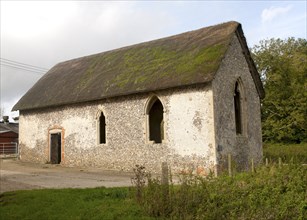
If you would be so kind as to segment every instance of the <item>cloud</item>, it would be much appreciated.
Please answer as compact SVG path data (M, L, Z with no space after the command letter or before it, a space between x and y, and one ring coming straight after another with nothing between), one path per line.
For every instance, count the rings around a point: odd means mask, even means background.
M262 22L269 22L276 18L277 17L281 15L283 15L287 13L291 10L292 6L288 5L287 7L270 7L269 9L265 8L262 12L261 16Z
M176 22L172 14L166 13L165 9L161 10L158 8L143 8L134 2L129 2L66 1L62 2L56 1L0 1L1 17L0 22L1 32L0 53L1 57L19 62L46 68L50 68L59 62L124 46L150 40L168 35L168 32ZM1 65L0 70L0 107L4 109L4 113L8 115L13 114L9 111L18 100L41 76L39 74L10 68Z
M18 40L22 39L23 40L27 39L40 38L50 34L58 29L64 21L71 19L76 16L78 5L74 2L61 2L61 4L47 1L48 2L21 1L13 1L11 2L3 2L1 5L1 24L2 28L5 32L5 35L12 37Z
M289 37L302 38L306 38L306 9L306 2L298 5L292 3L291 5L283 5L279 7L271 7L269 6L265 9L261 8L258 13L257 22L255 25L250 26L245 29L246 36L248 40L250 46L252 46L259 43L260 40L275 38L285 39Z
M271 7L270 2L260 1L231 2L225 1L196 1L192 2L180 1L165 1L161 2L147 1L4 1L0 1L0 57L28 64L46 68L50 68L59 62L142 42L160 38L214 24L220 23L229 20L237 20L243 23L244 31L248 40L252 45L265 38L272 37L285 37L289 36L300 37L306 37L306 3L300 2L283 3L274 2L275 7ZM0 106L5 108L6 114L13 114L9 112L16 101L42 76L35 73L0 66ZM250 7L254 11L249 11Z

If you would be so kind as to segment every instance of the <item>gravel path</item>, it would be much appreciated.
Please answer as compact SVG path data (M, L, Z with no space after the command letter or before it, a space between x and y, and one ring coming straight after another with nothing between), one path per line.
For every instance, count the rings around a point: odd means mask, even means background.
M133 177L133 173L111 171L95 168L74 168L62 167L58 165L44 164L37 164L19 161L12 159L0 159L0 193L8 191L23 190L45 188L90 188L103 186L108 187L131 186L131 177Z

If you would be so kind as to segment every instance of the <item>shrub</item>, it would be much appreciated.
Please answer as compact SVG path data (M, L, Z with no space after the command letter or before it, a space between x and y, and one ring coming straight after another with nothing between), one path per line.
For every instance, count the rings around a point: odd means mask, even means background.
M154 217L158 217L174 219L307 219L307 168L301 165L293 164L285 165L280 168L274 165L258 167L255 173L238 173L231 177L225 175L214 178L207 178L191 175L181 176L180 184L176 185L170 184L167 195L159 179L150 177L146 186L142 204L148 214Z

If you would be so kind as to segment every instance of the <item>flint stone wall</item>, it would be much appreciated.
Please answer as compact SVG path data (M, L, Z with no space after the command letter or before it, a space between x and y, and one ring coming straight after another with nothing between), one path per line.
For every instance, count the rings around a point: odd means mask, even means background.
M212 85L214 97L214 115L217 152L217 163L221 169L225 168L227 163L227 155L231 154L238 169L248 169L252 158L256 164L262 160L262 141L260 103L260 99L242 50L238 39L235 35L232 40L231 45L228 50L220 68L216 75ZM243 134L236 134L235 119L234 93L236 81L239 79L243 90L241 96Z
M175 173L191 171L205 175L211 170L225 167L228 153L232 155L238 167L246 169L252 157L256 163L261 160L262 154L261 122L260 113L260 100L254 83L237 37L235 35L212 84L200 85L141 94L131 95L80 104L38 110L20 111L20 135L19 139L21 159L43 163L50 161L50 133L60 131L62 135L62 166L94 166L106 169L123 170L131 171L136 164L144 165L150 172L160 172L162 162L167 162ZM160 144L154 144L148 141L146 106L154 95L158 97L164 106L164 141ZM244 131L242 135L237 135L235 127L234 94L235 83L239 78L243 91L243 117ZM106 144L98 144L98 121L102 110L106 120Z
M213 97L210 85L201 85L199 86L192 86L182 89L165 90L154 93L139 94L103 100L102 101L47 109L24 111L20 112L20 148L21 160L45 163L50 162L50 134L53 130L62 132L62 166L93 166L116 170L131 170L137 164L143 165L152 172L160 172L162 162L168 162L174 172L195 172L204 174L214 167L216 161L213 116ZM152 96L157 96L163 104L164 110L164 139L160 145L148 141L148 134L146 122L146 106ZM106 120L106 144L98 144L98 121L102 110Z

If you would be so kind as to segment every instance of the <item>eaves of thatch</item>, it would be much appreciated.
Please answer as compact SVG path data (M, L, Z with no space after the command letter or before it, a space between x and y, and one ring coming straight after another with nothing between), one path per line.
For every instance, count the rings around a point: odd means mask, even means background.
M79 58L63 62L56 65L49 71L23 96L13 108L13 110L25 110L42 108L77 103L99 100L112 97L127 95L190 85L207 83L213 80L214 76L217 71L234 35L238 36L240 42L260 97L264 98L264 91L259 76L249 52L243 32L240 24L236 22L225 23L196 30L165 38L121 48L114 50Z

